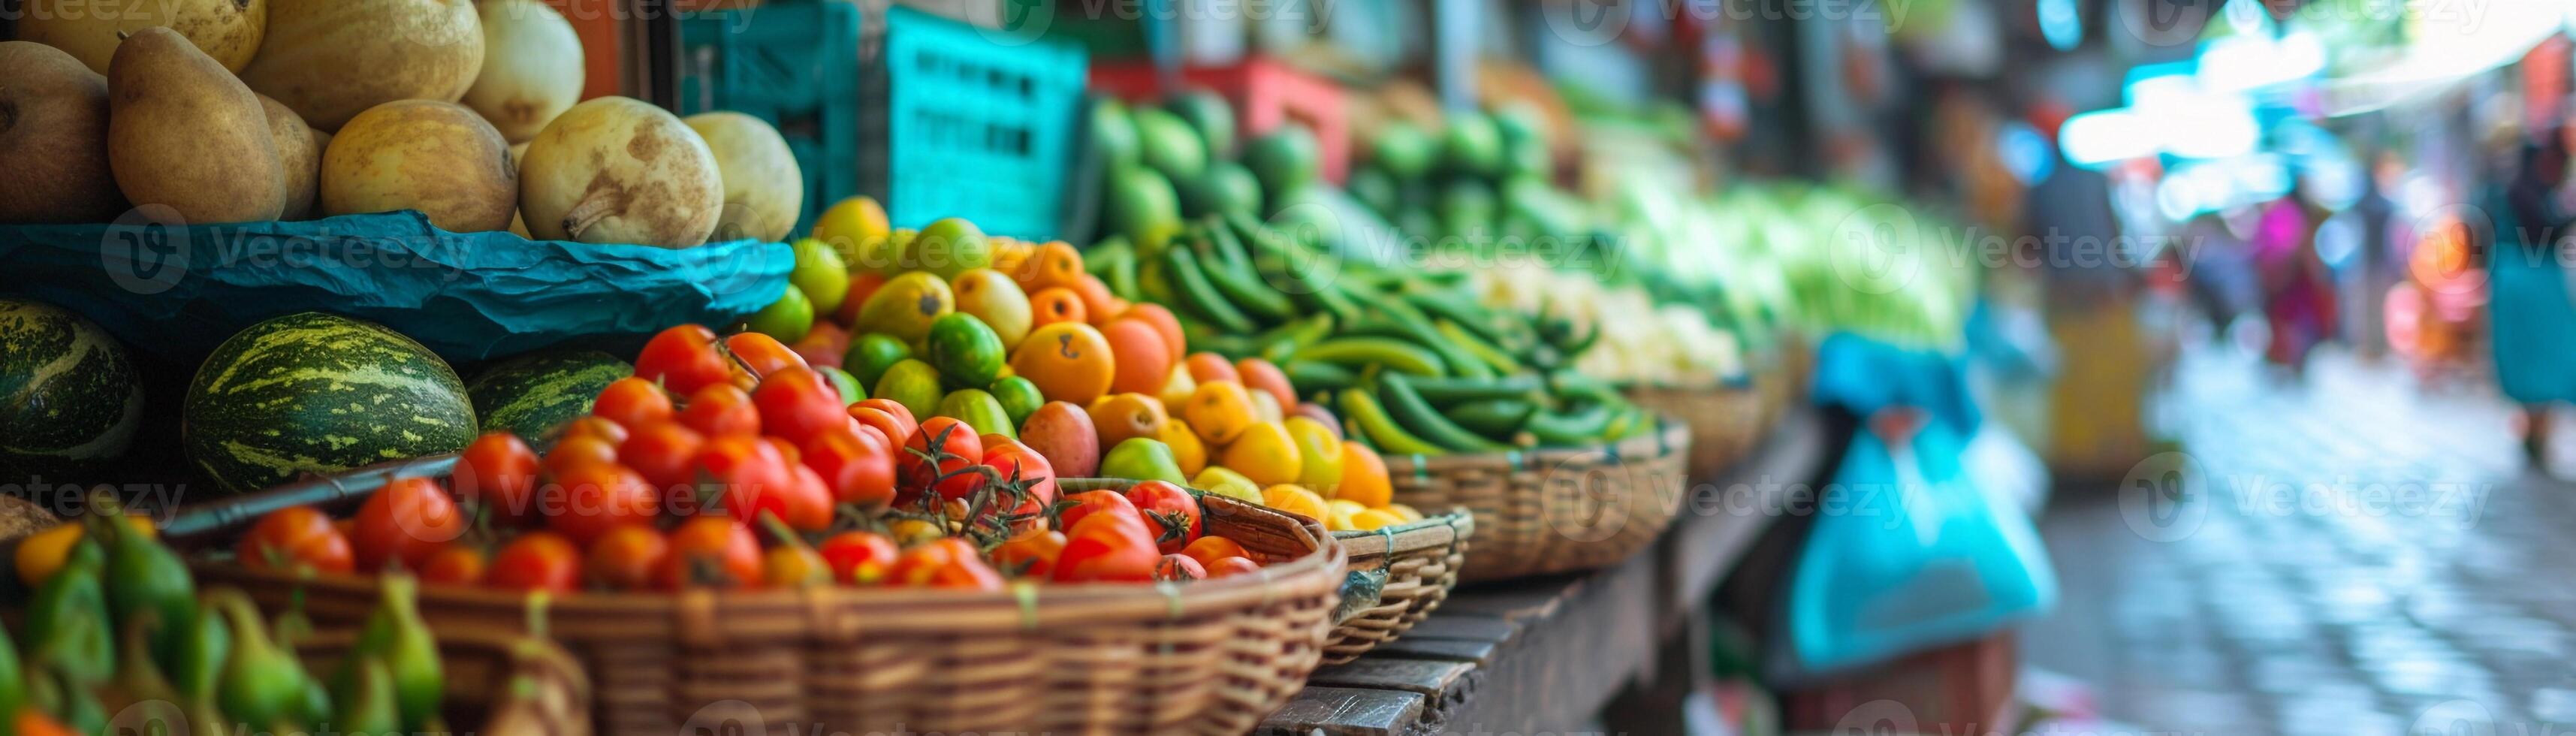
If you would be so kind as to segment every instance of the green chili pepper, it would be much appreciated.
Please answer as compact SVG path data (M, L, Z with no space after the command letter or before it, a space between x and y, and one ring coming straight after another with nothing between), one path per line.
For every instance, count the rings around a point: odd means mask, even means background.
M313 681L293 655L277 648L264 628L255 605L240 590L227 588L207 593L206 606L222 610L230 625L233 650L225 665L217 690L217 702L224 716L250 729L281 733L302 732L311 705L308 701Z
M363 629L355 651L361 656L381 659L390 674L399 699L403 727L419 733L440 713L445 682L436 641L417 612L418 587L416 578L404 575L387 575L381 581L381 600ZM345 670L339 679L344 681L355 676L355 671Z
M194 634L184 638L166 672L184 698L193 703L212 703L215 697L216 686L232 644L231 634L220 611L211 607L193 606L186 625Z
M382 658L353 652L349 665L358 674L331 697L339 706L330 721L334 729L349 736L384 736L403 732L402 718L395 680Z
M103 571L108 603L119 626L147 609L158 614L158 620L172 625L159 626L151 644L152 657L167 670L174 670L191 628L180 624L192 620L196 608L194 579L180 556L154 538L139 532L122 519L121 509L112 497L102 493L93 504L98 510L84 520L86 534L104 546L107 561Z
M35 657L84 685L102 682L112 674L114 661L113 632L107 628L108 608L98 575L99 565L94 545L85 540L78 545L64 567L40 586L27 611L26 632L28 641L35 645Z
M29 702L40 712L53 716L54 720L74 733L87 734L102 734L107 726L107 713L88 688L80 683L72 675L40 663L29 671Z
M10 633L4 625L0 625L0 713L11 714L10 718L0 719L0 736L16 736L15 715L26 702L27 683Z

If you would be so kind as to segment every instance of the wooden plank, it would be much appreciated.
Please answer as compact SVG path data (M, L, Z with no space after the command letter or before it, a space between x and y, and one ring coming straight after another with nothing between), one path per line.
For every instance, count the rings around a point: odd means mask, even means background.
M1320 669L1309 678L1310 685L1388 690L1415 693L1425 697L1421 719L1415 727L1416 732L1441 732L1457 709L1477 692L1485 674L1476 667L1466 663L1380 658L1364 658L1348 664Z
M1407 635L1394 641L1379 645L1368 654L1368 658L1412 659L1460 662L1480 667L1491 666L1498 648L1493 642L1452 639L1432 639Z
M1252 731L1257 736L1407 736L1421 720L1425 698L1418 693L1361 688L1313 687L1309 686Z
M1509 620L1454 612L1444 606L1405 634L1404 639L1463 640L1505 645L1514 640L1520 633L1520 626Z
M1553 616L1560 610L1564 602L1580 592L1585 579L1583 574L1549 576L1527 580L1503 581L1455 591L1439 611L1489 616L1514 621L1522 621Z

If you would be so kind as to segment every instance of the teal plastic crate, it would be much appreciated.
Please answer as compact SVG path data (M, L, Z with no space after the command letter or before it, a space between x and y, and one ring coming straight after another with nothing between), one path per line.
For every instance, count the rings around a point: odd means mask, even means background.
M1014 36L898 6L888 9L878 62L870 68L870 99L880 101L881 129L862 133L884 147L870 160L893 225L915 229L941 217L966 217L990 233L1041 241L1060 238L1070 210L1067 202L1084 140L1079 125L1088 75L1086 53L1071 43Z
M861 193L862 124L860 111L861 17L856 4L825 0L777 0L748 8L683 13L679 18L678 109L684 115L713 110L728 110L760 117L776 126L795 155L806 180L804 209L794 232L806 232L820 213L841 199Z

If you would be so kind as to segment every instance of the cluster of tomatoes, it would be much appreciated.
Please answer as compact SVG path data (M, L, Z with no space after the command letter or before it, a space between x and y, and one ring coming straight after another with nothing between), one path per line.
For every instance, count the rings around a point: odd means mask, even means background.
M500 431L481 436L462 454L448 484L427 478L400 478L371 496L352 519L336 521L310 506L283 509L260 519L235 550L243 564L264 569L341 573L408 569L430 582L551 591L882 584L991 590L1016 577L1059 582L1186 580L1257 570L1262 563L1235 541L1206 533L1205 509L1190 491L1163 481L1061 495L1049 459L1006 435L977 433L954 417L916 418L903 404L881 398L845 403L831 381L777 342L751 332L721 341L705 327L687 325L662 332L642 349L634 376L614 382L597 395L591 413L565 426L542 457L520 437Z

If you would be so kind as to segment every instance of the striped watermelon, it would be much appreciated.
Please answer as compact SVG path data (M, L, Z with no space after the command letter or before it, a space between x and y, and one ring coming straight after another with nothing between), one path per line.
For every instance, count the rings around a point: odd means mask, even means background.
M555 427L588 413L597 394L610 383L633 374L631 365L604 352L555 350L521 356L487 368L466 385L482 431L508 430L524 438L540 438Z
M222 490L244 493L292 480L306 473L328 473L380 462L461 450L476 437L475 415L460 380L448 365L420 344L379 324L309 311L262 321L225 340L199 368L185 402L181 439L192 462Z
M95 324L66 310L48 304L0 298L0 475L0 482L25 482L42 473L75 472L125 452L139 427L143 401L139 378L124 349Z

